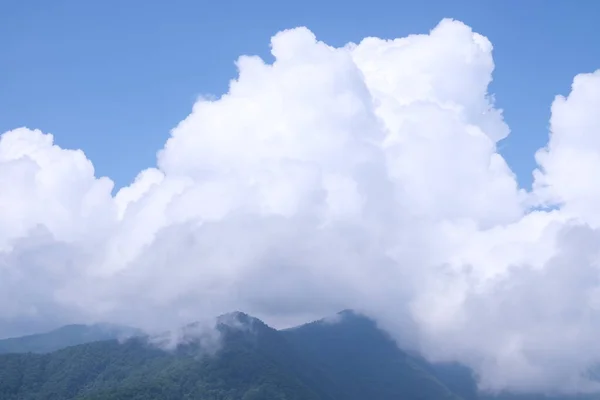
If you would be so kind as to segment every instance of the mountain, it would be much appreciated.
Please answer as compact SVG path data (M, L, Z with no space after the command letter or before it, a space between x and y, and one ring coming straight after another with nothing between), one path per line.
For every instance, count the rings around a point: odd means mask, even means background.
M95 324L93 325L68 325L49 332L19 337L0 340L0 354L5 353L47 353L67 347L92 342L106 340L123 338L140 335L143 333L136 329L117 325L107 324Z
M478 392L473 373L467 368L458 364L430 364L418 356L404 352L370 319L350 311L339 313L334 322L325 319L282 331L273 329L258 319L239 312L224 315L218 318L210 330L198 323L189 325L178 331L155 337L138 336L125 340L105 340L75 345L51 352L46 350L98 337L96 327L70 326L45 334L14 339L9 343L14 351L19 345L29 353L0 354L0 399L5 400L143 400L163 399L242 400L570 400L593 400L593 396L567 397L548 397L541 395L484 395ZM81 334L90 330L94 334Z
M320 366L329 376L339 390L338 398L349 400L374 399L449 399L456 400L460 398L447 387L418 359L410 356L399 349L395 342L376 326L374 321L350 311L343 311L334 322L318 321L295 328L283 331L283 335L310 360L312 364Z
M133 338L122 342L111 340L77 345L47 354L0 354L0 398L4 400L71 399L103 400L110 399L173 399L312 400L363 399L369 397L376 399L460 399L403 353L367 319L357 318L344 319L338 324L315 323L285 331L278 331L241 312L220 317L215 329L220 333L216 349L206 349L206 343L190 336L169 352L154 346L154 339L146 337ZM185 332L194 331L191 326Z

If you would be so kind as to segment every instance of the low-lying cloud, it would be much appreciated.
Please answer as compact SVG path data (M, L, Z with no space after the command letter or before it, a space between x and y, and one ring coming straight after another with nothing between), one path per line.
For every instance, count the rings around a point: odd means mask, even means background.
M538 152L533 190L522 190L496 146L510 131L487 91L494 67L491 42L460 22L445 19L431 33L392 40L371 38L336 49L318 41L306 27L280 32L272 38L273 65L251 55L238 58L239 76L218 100L199 99L190 115L172 131L153 168L142 171L133 183L112 196L112 180L95 177L93 165L83 153L54 146L52 135L21 127L0 136L0 245L0 334L10 334L53 323L105 321L125 323L156 331L234 310L243 310L277 326L287 326L351 307L370 314L402 344L417 349L433 361L459 360L478 371L483 389L582 391L599 389L583 376L590 367L600 363L600 347L595 344L600 327L600 189L594 181L600 174L600 72L576 76L569 96L553 102L549 144Z

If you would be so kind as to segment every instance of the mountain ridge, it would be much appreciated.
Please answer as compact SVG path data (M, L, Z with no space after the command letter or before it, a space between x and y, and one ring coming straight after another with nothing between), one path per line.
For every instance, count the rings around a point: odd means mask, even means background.
M351 382L359 371L345 375L338 370L330 371L331 362L316 356L307 345L296 338L307 328L298 327L296 331L278 331L258 319L241 312L236 312L217 317L215 325L219 332L219 349L214 352L202 352L204 342L190 340L181 342L169 349L161 349L153 344L150 336L136 337L120 342L116 339L75 345L47 354L14 354L0 355L0 398L8 400L25 399L130 399L253 399L320 400L357 399L367 397L378 398L378 382L353 386ZM418 385L395 384L391 392L407 399L435 400L439 399L462 400L438 383L433 383L427 388L418 391ZM405 365L406 378L421 378L421 371ZM357 354L347 353L341 364L357 366L349 361ZM315 336L308 339L313 344L329 346L328 339L324 335L324 343L315 343Z
M540 394L486 394L477 391L477 383L471 370L459 364L433 364L418 356L402 350L388 334L379 328L373 319L351 310L345 310L332 316L288 329L276 330L259 319L238 311L221 315L210 322L197 322L186 325L169 337L171 346L164 346L151 335L139 335L123 340L114 337L89 343L75 343L53 352L0 354L0 399L8 400L76 399L80 400L149 399L227 399L258 400L262 399L305 400L362 400L366 398L386 400L593 400L594 396L547 396ZM85 325L71 325L49 332L50 336L79 329ZM83 340L81 335L67 336L69 340ZM50 343L68 344L68 340L56 341ZM39 340L43 334L33 335Z

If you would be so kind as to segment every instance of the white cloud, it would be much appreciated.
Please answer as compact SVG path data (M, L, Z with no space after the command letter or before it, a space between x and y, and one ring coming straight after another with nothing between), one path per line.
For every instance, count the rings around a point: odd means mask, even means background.
M600 188L593 182L600 174L600 114L596 111L600 105L600 70L594 73L577 75L574 79L571 92L568 97L558 96L552 105L552 116L550 121L551 135L547 147L539 150L536 157L541 169L535 171L535 188L538 199L543 203L562 206L562 211L593 225L598 226L600 222Z
M199 99L190 115L176 127L158 156L157 167L142 171L134 182L111 197L112 181L94 176L93 166L81 151L64 150L52 144L52 135L20 128L0 136L0 185L0 228L0 335L51 323L105 321L128 323L148 329L162 329L234 310L242 310L283 327L351 307L368 312L405 345L415 346L432 360L458 360L476 369L487 389L542 390L589 390L592 386L580 373L600 360L593 336L599 329L600 284L598 280L598 193L593 184L600 161L600 143L594 136L599 130L600 74L576 76L571 95L554 101L549 146L537 154L540 167L531 194L519 189L514 175L495 147L510 132L487 90L494 67L491 42L460 22L445 19L429 34L390 40L371 38L339 48L329 47L304 27L281 32L272 38L273 65L247 55L238 59L239 77L231 83L229 92L216 100ZM553 211L528 211L532 201L559 207Z

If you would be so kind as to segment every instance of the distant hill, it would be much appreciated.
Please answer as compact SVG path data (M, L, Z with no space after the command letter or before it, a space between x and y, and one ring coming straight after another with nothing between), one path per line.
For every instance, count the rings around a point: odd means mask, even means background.
M127 327L109 324L95 324L93 325L69 325L44 333L30 335L14 338L0 340L0 354L5 353L45 353L52 352L67 347L87 343L105 340L124 338L143 334L137 329Z

